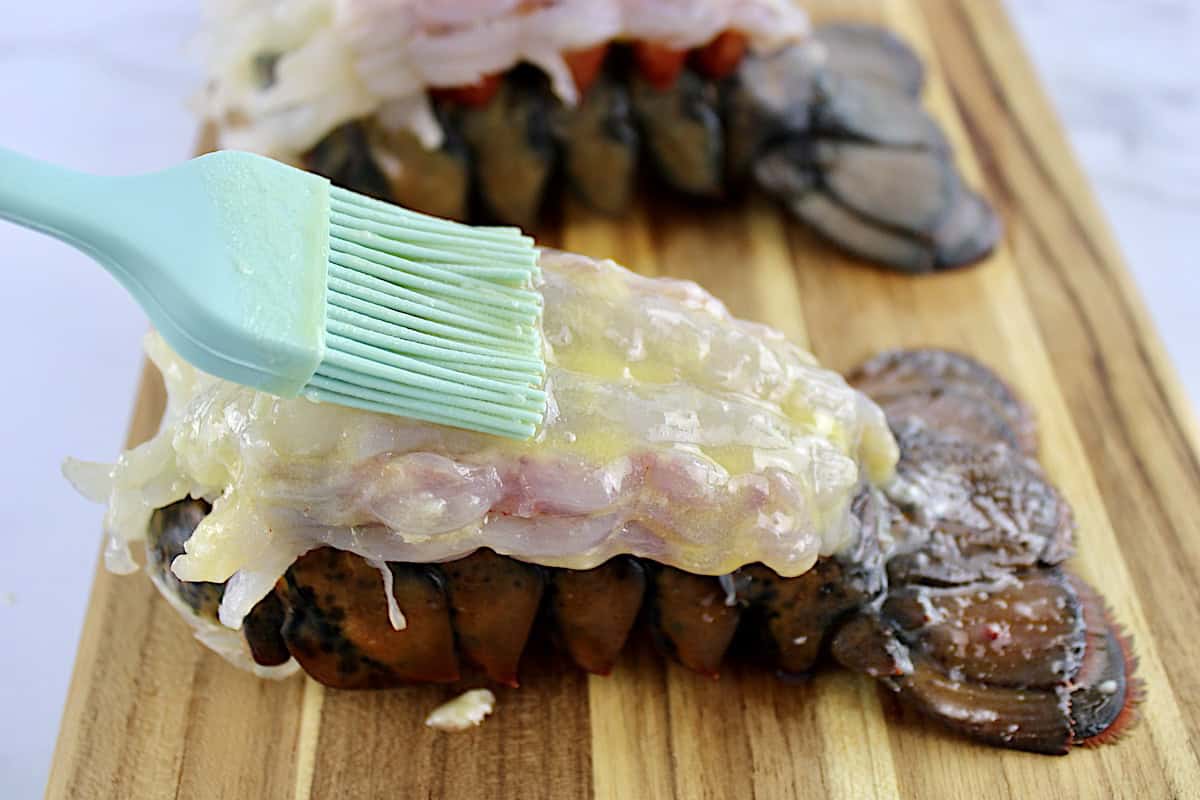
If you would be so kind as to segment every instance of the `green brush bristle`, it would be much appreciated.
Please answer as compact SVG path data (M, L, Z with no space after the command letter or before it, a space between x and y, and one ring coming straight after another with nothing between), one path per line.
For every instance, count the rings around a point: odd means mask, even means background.
M531 288L539 273L532 241L514 228L480 228L425 216L333 186L330 203L330 247L327 284L324 358L303 391L310 398L521 439L530 438L544 415L547 396L540 388L545 374L540 330L541 296Z

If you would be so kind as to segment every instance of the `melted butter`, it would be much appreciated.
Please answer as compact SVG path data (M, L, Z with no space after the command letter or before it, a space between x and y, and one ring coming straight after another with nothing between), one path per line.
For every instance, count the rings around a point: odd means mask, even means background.
M587 427L577 433L571 432L559 440L558 449L597 463L609 462L622 457L628 453L632 443L630 437L614 430L601 427Z
M677 379L677 374L672 366L664 362L657 360L653 361L640 361L628 362L626 366L626 376L636 382L643 383L667 383Z
M605 343L588 342L575 345L559 352L555 359L556 363L565 369L614 382L653 384L669 383L678 379L679 375L673 366L661 358L637 360L631 358L616 347Z
M731 475L739 475L755 471L755 459L756 451L752 448L740 445L725 445L714 447L700 448L701 452Z
M564 368L573 371L592 375L610 381L625 381L630 379L627 361L616 353L606 348L576 345L556 352L556 362Z

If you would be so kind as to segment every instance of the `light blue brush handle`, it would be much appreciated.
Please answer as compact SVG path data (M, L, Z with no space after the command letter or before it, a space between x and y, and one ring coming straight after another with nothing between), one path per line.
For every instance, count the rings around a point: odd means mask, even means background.
M73 172L0 149L0 216L56 237L92 256L124 285L177 353L204 372L283 397L304 397L522 439L532 436L546 409L540 320L541 298L533 287L539 258L532 241L515 229L476 228L419 214L336 187L324 178L255 154L221 150L157 173L128 177L100 177Z
M208 372L284 396L296 395L315 369L322 351L324 263L316 263L301 282L295 264L284 281L269 269L280 260L264 252L267 236L243 235L231 242L230 209L219 202L231 171L229 156L246 154L213 154L161 172L135 176L94 176L58 167L0 148L0 216L67 242L102 264L130 293L180 355ZM322 182L316 189L326 191L327 182L266 158L238 164L240 176L249 174L253 189L286 179L290 191L278 193L283 209L295 194L297 176ZM318 207L317 220L323 225L328 214ZM317 226L317 238L328 235Z
M167 223L170 229L186 220L189 210L162 201L145 183L147 177L104 177L73 171L0 148L0 216L27 227L44 232L79 249L103 265L144 304L154 301L146 292L163 265L157 263L159 236L146 237L145 230ZM169 213L169 219L154 219L163 215Z
M104 191L105 179L72 171L0 148L0 216L31 228L42 231L85 250L89 250L88 242L105 222L91 211L102 206L97 202Z
M46 163L0 148L0 216L27 227L44 232L79 249L107 268L145 308L151 301L151 293L138 276L136 268L145 262L131 252L137 246L124 238L120 219L136 217L137 212L131 209L123 213L114 187L115 179L84 174Z

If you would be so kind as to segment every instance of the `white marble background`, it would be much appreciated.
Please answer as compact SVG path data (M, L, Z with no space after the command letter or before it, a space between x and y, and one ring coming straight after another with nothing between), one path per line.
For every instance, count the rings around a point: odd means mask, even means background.
M49 239L0 223L0 258L6 266L0 297L0 339L9 343L4 361L8 388L0 397L0 481L5 497L0 506L0 643L0 798L39 797L45 781L94 565L101 510L77 497L59 476L60 461L69 454L100 460L113 457L121 443L136 379L144 317L109 277L77 253ZM1200 244L1200 11L1200 4L1182 0L1060 0L1009 0L1008 5L1065 122L1193 399L1200 396L1200 325L1194 305L1200 294L1200 273L1192 264ZM196 84L197 72L184 56L184 43L197 22L196 0L60 0L52 5L0 0L0 145L101 174L159 169L188 156L195 128L183 101Z

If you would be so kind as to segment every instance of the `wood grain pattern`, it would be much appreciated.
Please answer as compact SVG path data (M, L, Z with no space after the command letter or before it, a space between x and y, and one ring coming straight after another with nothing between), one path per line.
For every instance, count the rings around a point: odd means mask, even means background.
M609 678L582 677L547 653L536 654L523 674L525 688L501 693L495 717L474 732L434 735L419 723L448 691L434 687L368 695L326 691L311 682L266 683L238 672L190 641L186 627L142 579L97 574L47 794L51 798L210 797L710 797L809 798L1192 797L1200 793L1200 605L1192 577L1200 573L1200 435L1107 228L999 4L968 0L809 3L817 17L855 17L887 23L918 48L930 66L929 104L947 129L968 177L998 203L1008 227L999 253L976 270L917 280L873 270L839 257L765 201L700 213L654 197L632 219L613 223L568 205L561 228L545 231L545 241L625 263L647 273L699 279L739 315L769 322L810 345L826 364L845 370L879 348L923 344L949 346L975 354L1014 382L1040 413L1043 462L1076 509L1080 524L1078 570L1103 591L1135 637L1149 691L1142 723L1118 746L1079 751L1063 759L1000 751L961 741L904 711L865 679L842 673L822 674L805 686L788 687L751 668L734 668L715 683L660 661L645 643L635 643ZM149 436L161 411L162 388L150 374L140 389L130 440Z

